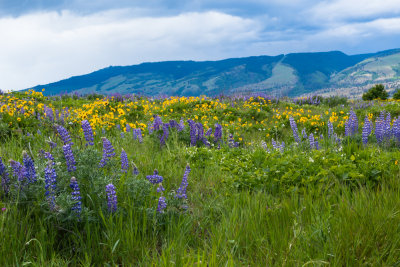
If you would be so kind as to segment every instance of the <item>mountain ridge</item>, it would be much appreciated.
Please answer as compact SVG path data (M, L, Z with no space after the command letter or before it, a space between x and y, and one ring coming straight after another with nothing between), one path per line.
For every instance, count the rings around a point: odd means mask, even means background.
M122 94L167 95L182 95L187 96L228 94L250 92L263 92L277 95L298 96L332 88L357 85L356 81L363 80L351 78L362 69L365 75L364 80L373 83L381 77L385 83L385 77L391 81L397 80L397 63L400 71L400 49L391 49L374 53L348 55L339 51L281 54L274 56L265 55L236 58L231 58L215 61L198 61L186 60L151 62L146 62L135 65L123 66L111 66L86 74L72 77L44 85L38 85L30 89L46 89L44 94L51 95L74 92L83 94L94 93L109 94L118 93ZM386 71L382 71L372 62L382 62Z

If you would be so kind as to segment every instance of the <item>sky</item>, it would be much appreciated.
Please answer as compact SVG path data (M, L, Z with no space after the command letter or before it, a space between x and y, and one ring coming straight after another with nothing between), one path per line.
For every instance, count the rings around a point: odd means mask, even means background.
M356 54L373 52L400 47L400 0L335 0L327 1L305 0L200 0L188 1L176 0L0 0L0 90L18 90L92 72L109 66L128 65L169 60L217 60L226 58L265 55L276 55L297 52L317 52L338 50L348 54Z

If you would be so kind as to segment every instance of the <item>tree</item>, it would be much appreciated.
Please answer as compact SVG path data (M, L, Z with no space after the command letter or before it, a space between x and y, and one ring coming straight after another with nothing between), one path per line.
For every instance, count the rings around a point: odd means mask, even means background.
M400 99L400 88L396 90L393 96L393 99Z
M374 87L370 88L367 92L363 94L362 98L363 100L367 100L380 99L385 100L387 99L389 95L385 89L383 84L376 84Z

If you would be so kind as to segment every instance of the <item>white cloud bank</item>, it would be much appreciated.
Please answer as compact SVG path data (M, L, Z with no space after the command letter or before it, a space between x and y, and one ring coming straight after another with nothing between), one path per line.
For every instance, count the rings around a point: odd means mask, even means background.
M147 61L155 61L188 59L212 59L228 57L233 49L250 41L256 40L261 26L255 21L217 12L189 13L171 17L150 18L152 17L129 18L129 10L116 10L84 16L80 16L67 11L59 13L53 12L32 14L14 18L0 18L0 89L21 89L41 83L42 84L65 78L70 76L84 74L111 65L129 65Z
M375 18L375 19L380 16L392 16L400 14L400 4L399 0L338 0L334 1L323 1L317 4L312 8L311 8L309 13L318 21L335 21L356 19Z
M278 14L249 18L232 15L219 11L191 12L159 17L143 16L143 10L136 8L113 10L84 15L69 11L32 13L16 17L0 17L0 89L21 89L36 85L57 81L71 76L85 74L112 65L129 65L152 61L177 60L215 60L224 58L257 55L276 55L282 53L339 50L349 53L371 52L400 46L400 5L396 5L397 0L367 0L363 6L356 0L322 1L311 8L299 9L294 22ZM303 0L296 0L293 5L299 5Z

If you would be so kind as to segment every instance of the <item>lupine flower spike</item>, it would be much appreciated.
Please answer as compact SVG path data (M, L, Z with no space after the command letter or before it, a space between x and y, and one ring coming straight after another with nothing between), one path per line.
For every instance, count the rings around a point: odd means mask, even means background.
M35 169L34 163L31 157L24 151L23 154L23 162L26 172L26 174L27 182L30 183L36 182L37 178L36 170Z
M163 196L160 196L159 198L157 210L158 213L163 213L165 208L167 207L166 200L167 199Z
M163 181L163 177L159 175L158 176L158 171L156 170L155 169L153 175L149 175L145 177L153 184L157 184L162 182Z
M72 208L72 210L76 215L79 218L82 210L81 204L82 206L81 200L80 189L78 185L77 181L75 177L72 177L70 181L70 186L72 190L71 196L72 194L71 200L75 202Z
M111 143L107 138L103 137L102 136L103 146L103 156L100 162L100 167L104 167L107 163L111 157L115 156L114 149Z
M117 198L115 190L115 186L111 183L107 185L106 186L107 202L108 208L110 212L116 212L117 210Z
M57 125L56 128L61 138L65 145L66 144L67 144L71 142L71 138L69 133L68 132L63 126Z
M298 130L295 120L294 121L293 117L290 117L289 119L291 128L293 133L294 138L297 143L300 143L300 139L299 137Z
M132 171L133 175L137 176L138 174L139 176L139 171L136 165L132 162L131 162L133 166L133 170Z
M0 170L1 184L4 192L7 194L9 193L9 185L10 181L8 171L7 173L7 169L3 162L1 156L0 159Z
M181 184L177 191L176 197L180 199L184 198L185 199L187 198L186 191L188 184L188 176L191 170L189 164L187 164L182 180Z
M72 148L71 147L72 143L69 143L63 146L64 155L66 160L66 161L68 172L71 172L76 170L76 164L74 156L72 152Z
M26 174L26 168L19 162L13 160L9 160L10 164L13 171L13 175L16 177L17 177L18 182L21 183L24 181Z
M121 152L121 168L122 172L125 172L126 173L129 167L128 158L126 153L123 148Z
M45 169L45 188L46 190L45 195L48 202L51 210L55 210L56 209L55 198L56 180L57 176L55 170L53 169L53 165L52 161L49 160L49 161Z
M94 141L93 131L91 126L89 122L87 120L83 120L81 123L85 138L85 139L87 142L86 146L89 145L94 145L93 141Z

